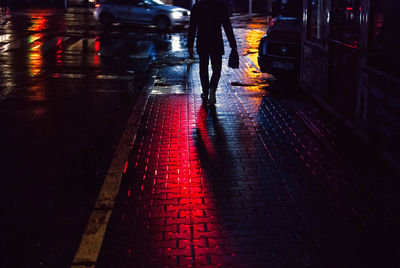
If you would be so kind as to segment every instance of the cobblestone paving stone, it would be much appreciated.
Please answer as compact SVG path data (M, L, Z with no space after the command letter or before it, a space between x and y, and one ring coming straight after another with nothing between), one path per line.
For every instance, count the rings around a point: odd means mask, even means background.
M198 73L198 64L170 66L159 70L159 76L147 105L121 190L117 207L104 244L98 267L391 267L376 264L389 264L396 254L397 220L379 204L361 179L348 170L343 164L296 116L280 99L272 96L264 88L270 76L258 73L249 43L241 42L241 67L238 71L224 68L217 95L217 104L215 108L203 105L200 98L200 83ZM254 43L263 30L258 31L241 28L234 31L247 42Z

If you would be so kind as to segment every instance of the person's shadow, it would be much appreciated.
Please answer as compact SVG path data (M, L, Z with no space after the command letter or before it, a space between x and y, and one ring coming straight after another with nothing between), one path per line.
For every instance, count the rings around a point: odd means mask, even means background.
M215 106L209 106L202 104L197 114L198 122L195 134L194 132L197 151L203 173L204 172L208 179L214 182L225 178L228 174L226 171L231 165L230 161L231 157L227 147L227 143L224 130L218 118Z
M212 199L207 199L205 205L209 205L205 216L218 217L218 229L224 233L224 237L231 248L238 252L244 252L246 249L242 242L247 245L252 241L247 241L247 237L241 237L241 241L236 234L244 230L252 229L252 226L245 225L243 221L243 209L241 206L242 201L240 195L240 175L238 171L240 168L239 158L234 153L240 149L235 138L236 130L226 133L224 128L231 130L230 126L233 122L231 116L221 113L219 116L214 106L202 105L197 113L197 126L193 135L201 170L202 181L204 181L205 191L211 193ZM246 262L242 256L235 256L235 263L244 267ZM210 209L212 214L208 214Z
M195 133L193 133L201 170L202 177L208 188L213 194L215 198L212 205L216 209L218 214L222 217L224 225L230 225L232 221L231 216L233 215L231 203L236 199L234 195L234 189L230 189L236 184L234 183L236 170L235 158L233 154L234 146L226 135L223 126L224 122L221 123L215 107L202 104L197 114L197 127ZM235 226L230 226L234 228Z

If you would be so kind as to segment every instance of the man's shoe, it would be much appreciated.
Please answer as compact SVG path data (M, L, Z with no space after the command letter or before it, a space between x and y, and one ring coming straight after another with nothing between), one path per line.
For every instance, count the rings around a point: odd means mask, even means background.
M201 93L201 100L202 98L203 102L207 102L208 98L207 94L208 95L209 94Z
M213 105L216 104L216 90L211 90L210 93L209 103Z

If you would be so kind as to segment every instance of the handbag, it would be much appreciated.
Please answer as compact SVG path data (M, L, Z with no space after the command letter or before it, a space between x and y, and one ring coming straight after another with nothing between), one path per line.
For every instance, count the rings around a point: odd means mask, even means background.
M228 67L236 69L239 68L239 57L238 53L236 49L232 49L231 54L230 52L228 63Z

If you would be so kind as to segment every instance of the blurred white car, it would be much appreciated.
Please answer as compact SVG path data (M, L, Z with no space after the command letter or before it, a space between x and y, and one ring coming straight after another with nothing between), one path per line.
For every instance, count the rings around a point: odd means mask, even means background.
M161 0L99 0L95 6L94 15L95 19L108 26L114 23L126 23L148 25L154 25L163 30L169 27L184 26L189 23L190 15L190 11L183 8L170 5L165 5Z

